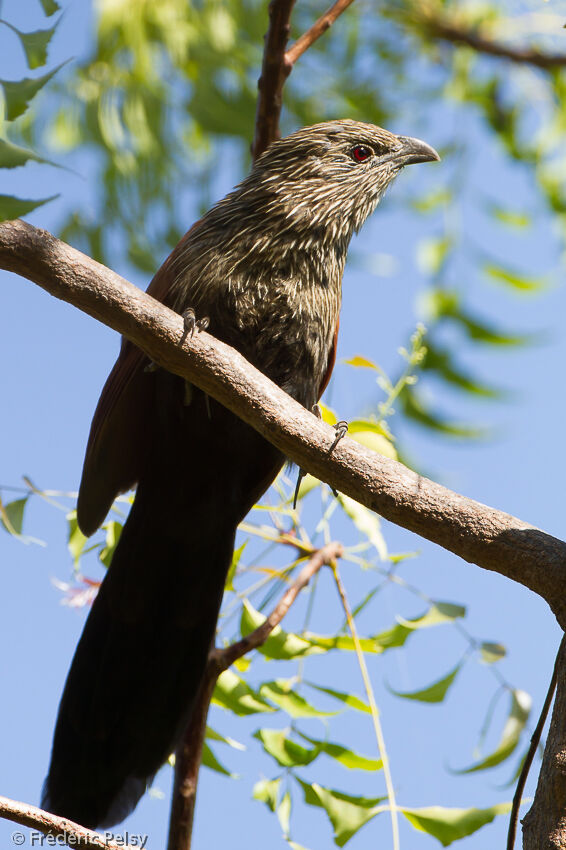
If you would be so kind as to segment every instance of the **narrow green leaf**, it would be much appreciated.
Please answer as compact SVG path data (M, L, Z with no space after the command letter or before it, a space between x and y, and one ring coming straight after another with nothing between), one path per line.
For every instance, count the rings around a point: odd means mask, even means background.
M383 764L381 759L372 759L362 756L343 746L332 742L318 740L310 737L299 731L300 736L323 752L349 769L356 769L374 771L382 769Z
M277 808L276 813L285 838L289 836L291 808L291 797L288 790L284 795L280 803Z
M318 748L308 749L288 738L284 730L270 729L259 729L254 733L254 737L260 741L266 753L276 760L278 764L284 767L288 767L305 766L309 764L319 755L320 751Z
M115 549L121 535L123 526L120 522L110 520L102 526L106 534L105 545L101 550L99 556L100 561L108 568L110 566Z
M321 786L317 783L308 784L298 779L304 791L305 803L321 807L326 811L334 829L334 841L337 846L343 847L355 833L366 823L383 810L379 805L385 798L375 798L371 799L347 795Z
M87 540L83 533L80 531L77 520L77 514L76 510L72 510L67 515L68 528L67 547L73 559L75 569L77 568Z
M498 220L504 224L517 229L526 229L531 223L531 218L529 214L525 212L518 212L514 210L505 209L497 204L490 204L488 207L489 212Z
M295 680L278 679L278 680L262 684L259 690L260 695L274 703L292 717L296 718L303 717L322 717L335 715L338 712L330 712L317 710L302 697L293 691L292 686L296 684Z
M374 363L370 360L360 355L357 355L344 361L345 364L358 368L362 367L365 368L369 368L374 370L381 371L379 367Z
M503 283L512 287L513 289L524 292L533 292L538 291L546 287L546 281L540 278L532 278L491 263L484 264L484 273L493 280L498 283Z
M369 705L358 697L351 694L320 686L317 685L310 682L304 682L309 685L309 686L334 698L354 709L366 713L371 714L371 710Z
M231 670L226 670L218 678L212 698L212 702L240 716L264 712L274 712L273 707L252 690L246 683Z
M425 688L411 692L400 692L390 688L389 689L393 694L399 697L412 700L431 703L438 703L443 701L449 689L461 668L461 664L458 664L455 668L444 677Z
M451 246L451 239L445 238L429 238L421 240L418 246L417 253L417 262L419 269L425 273L433 276L438 274L442 268L447 258L448 252Z
M54 34L61 17L51 28L27 33L21 31L9 23L4 21L14 33L18 36L25 53L28 67L32 69L45 65L47 61L47 54L49 43Z
M467 768L453 772L460 774L468 774L484 770L496 766L505 760L515 751L530 714L532 700L529 694L521 690L514 690L511 694L511 704L510 711L499 742L494 751L486 757Z
M27 200L21 199L11 196L0 194L0 221L7 220L12 220L24 216L28 214L38 207L55 199L60 196L56 195L50 197L36 200Z
M29 161L34 161L46 164L52 164L35 153L31 150L12 143L5 139L0 139L0 168L7 168L9 169L25 165Z
M417 809L399 808L402 813L417 831L424 832L434 837L445 847L462 838L469 836L485 825L493 821L497 815L508 813L511 808L511 803L503 803L484 809L472 808L468 809L446 808L438 806Z
M272 812L275 812L277 807L278 802L281 779L267 780L261 780L256 783L253 789L253 798L257 800L265 803Z
M349 517L360 532L375 548L381 560L387 560L388 555L387 551L387 547L381 531L381 522L379 516L374 512L347 496L339 494L338 499L345 513Z
M232 773L221 764L208 744L204 743L203 747L201 764L214 771L232 778L237 778L237 774Z
M223 736L215 730L208 726L206 728L206 739L212 740L224 743L233 748L242 751L246 749L245 745L244 745L232 738Z
M8 533L19 538L22 534L24 511L29 498L25 497L5 504L0 500L0 521L5 529Z
M331 637L320 636L310 632L305 632L304 637L313 648L318 648L322 651L337 649L340 650L355 651L356 647L355 643L351 637L347 635L339 635ZM382 650L378 643L376 638L361 638L359 642L363 651L370 653L381 653Z
M4 91L6 110L6 117L8 121L12 121L23 114L31 101L35 96L43 87L67 62L63 62L49 72L35 79L27 78L17 81L0 80L0 84Z
M49 17L56 13L60 8L59 4L54 0L40 0L45 16Z
M234 591L233 580L242 555L247 545L248 541L247 539L241 546L234 550L231 565L228 572L225 585L225 590Z
M435 602L421 616L408 620L398 617L399 622L391 628L377 635L374 639L379 647L378 651L382 652L392 648L398 648L404 645L407 639L418 630L452 622L458 618L464 617L466 612L465 607L451 603L443 602Z
M481 659L484 663L489 664L495 663L506 656L506 647L500 643L484 641L482 642L480 647Z
M273 630L268 638L258 651L266 657L276 659L289 659L314 654L319 654L325 651L323 647L318 646L292 633L285 632L279 625ZM241 617L240 628L242 636L249 634L265 621L265 617L254 608L248 600L244 600Z

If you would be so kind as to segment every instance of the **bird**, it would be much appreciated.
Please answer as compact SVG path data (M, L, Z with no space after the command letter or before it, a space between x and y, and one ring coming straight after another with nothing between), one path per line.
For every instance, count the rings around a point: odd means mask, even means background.
M116 496L136 486L134 501L76 649L60 702L42 808L90 828L106 828L123 820L133 810L165 760L174 751L191 716L214 637L227 572L231 564L237 526L273 481L286 460L280 451L203 391L151 363L142 350L123 338L118 358L105 384L92 421L77 502L78 527L89 537L101 525ZM209 333L231 346L307 409L312 409L328 384L335 360L343 274L349 242L376 207L387 187L407 164L439 160L439 154L425 142L358 121L343 118L306 127L272 142L242 181L189 229L156 273L146 291L193 323L208 323Z

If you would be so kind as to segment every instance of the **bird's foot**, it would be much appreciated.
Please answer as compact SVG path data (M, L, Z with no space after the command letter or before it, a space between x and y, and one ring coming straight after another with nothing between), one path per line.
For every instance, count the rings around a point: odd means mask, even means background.
M199 332L206 329L209 325L209 317L203 317L197 320L194 308L188 308L181 313L184 325L183 340L188 336L193 337L195 329Z
M348 430L348 423L344 420L340 420L334 425L335 433L335 438L328 451L330 455L336 447L340 440L347 434Z

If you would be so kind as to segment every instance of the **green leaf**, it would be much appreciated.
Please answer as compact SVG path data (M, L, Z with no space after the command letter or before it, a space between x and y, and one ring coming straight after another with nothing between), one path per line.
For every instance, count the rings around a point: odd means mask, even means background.
M40 0L44 13L47 17L51 16L58 11L59 11L60 7L56 0Z
M438 703L443 701L449 689L461 668L461 664L458 664L455 668L444 677L425 688L411 692L400 692L390 688L388 689L396 696L407 699L431 703Z
M4 90L4 94L6 107L6 117L9 122L24 114L30 102L41 89L67 62L63 62L49 72L35 79L27 78L17 81L0 80L0 84Z
M503 803L484 809L471 808L467 809L448 808L437 806L417 809L403 808L399 809L417 831L424 832L434 837L445 847L462 838L469 836L485 825L493 821L496 816L510 811L512 803Z
M352 708L361 712L371 714L370 706L362 700L354 695L314 684L310 682L305 682L305 684L338 700Z
M265 803L272 812L276 811L279 795L281 779L267 780L260 780L254 785L253 792L253 798L257 800Z
M264 656L275 659L290 659L307 655L323 653L324 649L292 633L286 632L278 625L271 633L265 642L258 650ZM248 600L244 600L242 611L240 627L243 638L265 622L266 617L257 611Z
M226 670L218 678L212 698L212 702L240 716L264 712L274 712L273 707L252 690L246 683L231 670Z
M331 742L314 739L299 731L302 738L312 744L322 752L339 762L349 769L356 769L374 771L382 769L383 764L381 759L370 759L360 755L349 749L341 745Z
M427 347L427 352L421 368L426 371L435 372L446 382L468 393L486 398L499 398L503 395L502 391L480 382L456 364L450 350L437 347L429 340Z
M288 767L305 766L309 764L320 754L319 748L307 749L289 738L284 730L268 729L258 729L253 735L261 742L266 753L276 760L278 764L284 767Z
M288 790L284 795L276 811L279 822L285 837L289 836L291 808L291 797Z
M486 438L488 431L484 428L475 427L452 421L434 411L425 403L424 399L415 392L413 388L407 387L401 397L401 401L404 414L410 419L433 431L458 438L469 439Z
M497 283L503 283L510 286L517 291L526 292L532 292L539 291L547 286L547 282L539 278L528 277L521 274L491 263L486 263L483 270L485 274Z
M53 164L42 158L29 149L14 144L4 139L0 138L0 168L13 168L23 166L29 161L35 161L41 163Z
M18 36L25 53L28 67L32 69L45 65L47 61L47 52L50 40L53 36L61 18L50 28L27 33L22 32L6 21L2 21Z
M67 515L68 528L67 547L73 559L75 569L77 568L86 543L87 539L81 531L78 525L77 518L77 514L76 510L72 510Z
M305 804L322 807L326 812L334 829L334 843L341 847L366 823L384 809L379 804L387 798L367 798L348 795L321 786L317 783L308 784L296 777L304 791Z
M340 635L329 637L321 636L307 631L304 635L305 638L313 648L317 647L322 651L326 651L336 649L340 650L355 651L356 647L353 638L347 635ZM377 638L362 638L359 640L362 651L370 653L381 653L382 650L378 644Z
M375 548L379 556L382 561L387 560L388 556L387 547L381 531L381 521L379 516L374 512L347 496L339 494L338 499L345 513L349 517L360 532Z
M530 695L524 691L516 689L511 692L511 702L510 711L499 742L495 750L489 755L467 768L453 771L458 774L468 774L491 768L506 760L515 750L529 717L532 701Z
M100 561L108 568L110 566L115 549L121 535L123 526L117 521L111 520L103 525L106 534L105 545L101 550L99 556Z
M292 717L296 718L303 717L322 717L335 715L338 712L330 712L317 710L304 699L292 690L292 685L295 684L295 680L279 679L275 681L262 684L259 690L260 695L274 703Z
M506 647L500 643L483 641L480 646L481 659L484 663L489 664L497 662L506 656Z
M448 252L451 246L451 239L445 238L434 238L424 239L419 243L417 251L417 263L421 271L432 276L437 275L441 270L447 258Z
M370 360L360 355L357 355L344 361L345 364L358 368L369 368L374 370L381 371L379 366L378 366Z
M25 497L5 504L0 500L0 521L5 529L8 533L19 538L22 534L24 511L29 498Z
M234 550L232 557L232 561L227 576L225 586L225 590L234 591L233 580L242 555L247 545L248 541L247 539L241 546Z
M237 774L235 774L226 769L217 758L211 748L205 742L203 747L201 764L214 771L232 778L237 778Z
M35 209L44 204L56 199L60 195L56 195L41 199L35 200L27 200L21 199L11 196L0 194L0 221L5 220L12 220L27 215Z
M246 749L245 745L244 745L232 738L223 736L215 730L208 726L206 728L206 739L212 740L224 743L233 748L242 751Z
M529 214L525 212L521 213L514 210L505 209L497 204L492 204L488 206L489 212L499 221L513 228L524 229L531 224L531 218Z
M381 647L378 651L382 652L389 649L403 646L408 638L419 629L432 627L446 623L450 623L457 619L465 616L466 611L465 607L451 603L443 602L434 602L425 613L413 619L408 620L398 617L399 622L395 626L375 636L375 642Z

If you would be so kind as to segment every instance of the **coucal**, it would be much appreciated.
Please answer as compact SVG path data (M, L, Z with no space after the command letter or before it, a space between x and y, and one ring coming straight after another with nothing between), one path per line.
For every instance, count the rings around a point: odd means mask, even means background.
M48 810L91 828L114 825L132 811L161 765L174 750L191 715L213 638L237 526L275 478L285 459L278 450L228 410L176 376L150 367L146 354L123 339L119 357L103 389L91 426L78 499L78 524L88 537L101 525L116 495L137 486L134 502L76 650L61 700L42 805ZM435 150L420 140L398 136L376 126L346 119L307 127L271 144L255 163L249 175L187 232L152 279L147 292L179 313L207 317L211 333L235 349L309 410L325 389L334 363L341 296L341 282L349 240L373 211L388 185L405 165L440 159Z

